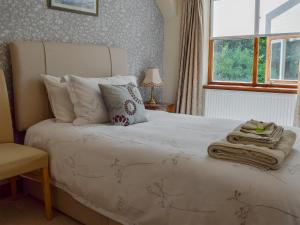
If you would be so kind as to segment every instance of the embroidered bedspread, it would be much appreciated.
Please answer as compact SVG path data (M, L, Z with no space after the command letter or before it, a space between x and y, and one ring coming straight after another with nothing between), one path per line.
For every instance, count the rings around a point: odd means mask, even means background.
M55 123L50 119L37 124L29 129L26 136L26 144L32 146L46 150L50 155L50 164L53 183L70 194L81 203L125 225L290 225L300 224L300 142L297 138L294 150L279 171L269 171L235 163L212 159L207 156L207 148L210 143L222 138L240 123L239 121L209 119L184 115L171 114L157 111L148 111L149 122L126 127L103 125L74 126L70 124ZM292 128L296 133L300 136L300 129Z

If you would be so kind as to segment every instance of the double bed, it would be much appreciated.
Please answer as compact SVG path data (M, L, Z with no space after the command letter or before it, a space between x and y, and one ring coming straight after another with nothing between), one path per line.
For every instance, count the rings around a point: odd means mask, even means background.
M127 62L125 50L100 46L31 42L17 42L10 45L13 67L16 116L16 124L19 131L27 130L25 144L45 150L50 154L50 164L55 203L57 208L76 219L88 225L107 225L112 224L135 225L228 225L250 225L254 224L291 225L300 224L300 142L297 138L293 151L278 171L261 169L236 163L217 160L208 157L207 148L210 143L222 138L240 123L241 121L221 120L155 111L147 111L149 122L123 127L106 124L97 124L77 126L67 123L56 123L51 117L46 93L38 75L45 73L61 76L68 74L87 76L127 75ZM31 194L38 197L34 176L29 176L24 182L26 190ZM298 137L300 132L298 128L289 128L296 132Z

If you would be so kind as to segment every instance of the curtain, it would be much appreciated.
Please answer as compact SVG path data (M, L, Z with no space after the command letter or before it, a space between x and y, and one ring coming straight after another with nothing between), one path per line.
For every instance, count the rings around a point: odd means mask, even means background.
M293 125L296 127L300 127L300 62L299 64L298 80L298 93L296 106L295 110L294 123Z
M205 17L204 6L204 0L182 0L182 7L181 29L180 48L179 78L176 111L178 113L196 115L201 115L203 110L203 93L202 82L205 70L204 67L205 56L204 52L205 46L209 44L205 37L205 26L204 21Z

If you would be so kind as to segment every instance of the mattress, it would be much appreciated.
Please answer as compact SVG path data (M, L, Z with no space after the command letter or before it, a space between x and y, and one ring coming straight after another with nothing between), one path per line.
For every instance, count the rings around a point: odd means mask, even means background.
M53 184L67 192L74 198L84 205L104 215L125 225L267 225L281 225L300 224L300 142L297 137L294 151L289 156L280 170L276 171L255 168L250 166L209 158L207 154L207 148L210 143L224 137L230 131L239 125L240 121L213 119L155 111L148 111L149 122L126 127L114 126L108 124L79 126L70 124L56 123L52 120L47 120L39 123L28 129L25 140L27 145L43 149L49 153L52 180ZM300 130L296 128L291 128L299 138Z

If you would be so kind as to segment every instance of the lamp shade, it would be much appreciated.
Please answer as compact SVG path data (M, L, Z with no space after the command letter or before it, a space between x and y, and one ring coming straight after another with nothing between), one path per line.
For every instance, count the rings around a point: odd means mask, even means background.
M143 86L148 87L157 87L162 86L162 81L159 73L159 69L155 68L150 68L152 69L147 69L145 72L145 78L143 82Z

